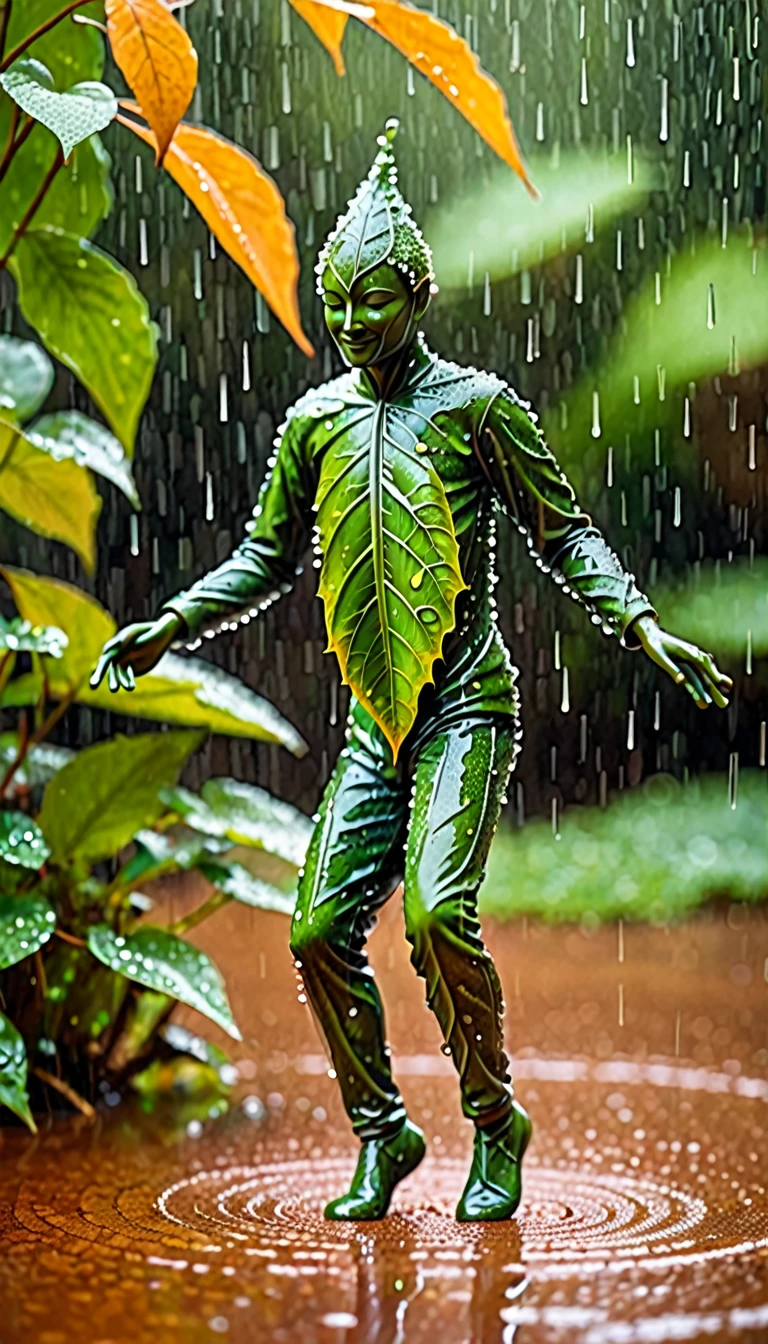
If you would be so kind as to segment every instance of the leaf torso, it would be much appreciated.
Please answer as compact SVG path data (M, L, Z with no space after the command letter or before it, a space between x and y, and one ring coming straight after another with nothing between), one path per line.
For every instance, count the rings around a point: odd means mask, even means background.
M322 419L313 439L321 459L316 500L317 540L322 556L319 590L325 605L330 650L336 652L345 681L385 733L395 755L413 725L422 688L434 680L434 664L442 655L445 638L456 626L457 597L468 588L460 556L461 535L476 524L479 481L470 443L473 406L491 392L491 378L433 360L388 400L377 400L350 374L309 396Z

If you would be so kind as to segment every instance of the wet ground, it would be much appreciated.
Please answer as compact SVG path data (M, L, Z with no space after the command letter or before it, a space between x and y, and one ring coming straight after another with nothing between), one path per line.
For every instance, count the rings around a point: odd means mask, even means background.
M202 939L228 974L246 1045L238 1048L240 1105L224 1120L182 1140L143 1129L122 1105L96 1126L58 1122L36 1140L5 1129L0 1144L0 1342L34 1344L189 1344L216 1339L302 1344L651 1344L663 1341L768 1341L768 912L711 912L683 928L546 929L518 924L487 929L507 991L508 1035L520 1096L535 1119L523 1208L514 1224L461 1229L451 1217L466 1171L471 1135L459 1113L454 1079L408 961L395 902L374 939L399 1079L413 1115L431 1138L428 1159L397 1195L393 1214L383 1225L328 1225L320 1214L325 1200L343 1188L354 1163L354 1148L305 1005L298 1004L285 920L240 909L222 911Z

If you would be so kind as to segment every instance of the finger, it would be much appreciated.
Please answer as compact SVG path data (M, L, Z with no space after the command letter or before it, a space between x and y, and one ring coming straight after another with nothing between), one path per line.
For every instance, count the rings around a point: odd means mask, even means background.
M135 689L136 683L134 671L132 666L129 665L123 669L124 685L126 690L130 692Z
M701 654L697 662L697 670L705 687L715 704L721 708L727 707L728 702L727 697L719 687L723 687L726 692L732 688L733 683L731 678L720 672L710 655Z
M110 662L108 674L108 683L110 691L114 693L119 690L119 682L117 668L114 662Z
M711 697L705 688L698 671L688 664L684 664L683 670L686 684L696 702L702 708L707 706L713 703Z
M685 679L685 675L680 668L661 647L655 646L651 652L651 656L664 671L678 684L682 683Z
M121 666L120 663L116 664L116 669L119 683L122 688L128 691L133 689L129 675L129 668Z
M704 654L704 664L710 677L715 684L724 687L728 690L733 689L733 681L731 677L718 668L713 657L708 654Z
M107 670L111 662L111 654L106 652L102 652L95 669L90 679L90 687L95 690L102 681Z
M104 644L102 652L105 653L119 649L122 651L131 645L135 638L135 633L138 627L135 623L118 631Z

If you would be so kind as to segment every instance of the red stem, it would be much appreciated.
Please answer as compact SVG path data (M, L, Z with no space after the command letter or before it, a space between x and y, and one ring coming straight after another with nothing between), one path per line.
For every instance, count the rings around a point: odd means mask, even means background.
M0 183L9 170L17 152L25 142L35 125L37 124L33 118L28 117L21 131L15 139L9 142L2 160L0 163Z
M4 49L8 26L11 12L12 0L5 0L0 18L0 59Z
M27 229L64 161L63 151L59 145L56 156L47 174L24 216L13 235L6 251L0 260L0 271L5 268L17 244Z
M89 2L89 0L72 0L62 11L48 19L24 39L4 57L0 66L0 73L4 72L28 47L76 9Z

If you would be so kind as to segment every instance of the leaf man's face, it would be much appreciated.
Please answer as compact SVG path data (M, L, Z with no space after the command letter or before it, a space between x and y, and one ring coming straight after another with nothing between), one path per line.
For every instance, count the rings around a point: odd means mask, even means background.
M346 363L353 367L363 367L380 363L403 347L411 338L414 322L419 320L424 309L400 273L394 267L384 264L352 283L351 290L346 287L341 277L328 265L323 278L323 294L326 324Z

